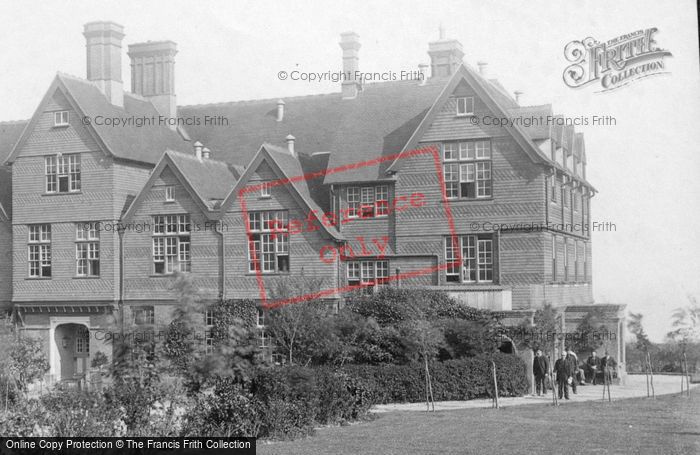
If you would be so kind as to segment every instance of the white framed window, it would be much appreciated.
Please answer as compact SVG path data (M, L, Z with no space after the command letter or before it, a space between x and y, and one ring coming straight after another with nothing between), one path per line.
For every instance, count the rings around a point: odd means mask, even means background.
M56 111L58 112L54 112L54 127L62 127L69 126L69 111Z
M141 306L139 307L134 307L132 311L133 319L133 323L136 325L154 325L155 323L154 306Z
M378 186L354 187L347 187L347 203L348 205L347 218L372 218L389 216L389 189L388 185L376 185Z
M353 286L359 285L370 288L387 284L389 279L389 261L383 260L379 261L369 260L364 261L351 261L347 262L347 275L348 285Z
M358 217L360 212L360 187L348 187L346 195L347 196L348 212L348 217L353 218Z
M80 154L69 154L67 155L54 155L45 157L45 187L47 193L63 193L76 192L81 190L81 175Z
M271 187L269 182L263 182L261 185L260 189L261 187L260 197L263 198L269 198L271 197L271 193L270 189Z
M87 329L83 329L77 332L75 342L75 354L89 354L89 333Z
M249 272L276 273L288 273L290 265L289 240L288 226L289 222L287 211L268 211L264 212L248 212L248 219L249 231L248 236L248 256Z
M443 172L445 184L445 194L448 199L470 199L487 198L492 196L491 140L479 140L477 141L468 141L447 143L443 143Z
M389 212L389 197L388 186L384 185L376 186L375 199L376 208L375 213L377 217L387 216Z
M28 225L28 276L32 278L48 278L52 276L51 239L51 224L42 224L38 225Z
M374 217L375 201L375 191L374 187L361 187L361 199L360 218L369 218Z
M172 185L170 185L165 187L165 201L168 202L173 202L175 201L174 194L174 189Z
M78 223L76 226L76 276L81 277L96 277L100 275L100 253L99 232L97 223Z
M460 116L473 115L474 111L474 97L456 97L457 105L457 115Z
M491 283L494 279L494 263L493 240L490 235L463 235L454 237L450 236L445 238L446 278L446 282L479 283ZM459 254L461 250L461 262L459 262Z
M205 310L204 319L205 326L210 327L214 326L214 311L210 309L206 309L208 310Z
M154 268L154 273L158 275L170 274L176 271L185 272L191 272L191 254L190 235L191 229L190 216L185 214L180 215L158 215L153 217L153 221L154 227L153 231L152 248Z

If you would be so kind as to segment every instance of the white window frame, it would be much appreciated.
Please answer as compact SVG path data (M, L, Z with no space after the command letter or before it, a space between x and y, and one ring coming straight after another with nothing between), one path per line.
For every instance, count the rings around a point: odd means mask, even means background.
M470 96L466 96L462 97L456 97L456 116L469 116L474 115L474 97Z
M445 237L444 246L446 265L446 281L451 282L468 284L479 283L493 283L496 272L495 254L494 249L495 243L492 236L469 234L467 235L449 236ZM462 263L456 264L458 252Z
M378 185L375 189L375 217L379 218L388 216L389 212L389 191L387 185Z
M164 190L165 196L165 202L173 202L175 201L174 194L174 188L171 184L167 186L166 185Z
M132 308L132 321L134 325L143 326L149 326L155 325L155 310L154 306L145 305L147 306L138 306Z
M28 276L31 278L52 278L51 238L51 224L35 224L28 226Z
M70 125L70 118L68 109L67 110L59 111L54 112L54 127L65 127Z
M271 186L270 182L264 182L261 184L260 191L260 198L270 198L271 196Z
M80 154L76 153L69 154L51 155L45 157L45 192L51 194L63 194L79 192L81 189L81 163ZM62 182L65 182L65 190L61 190Z
M288 211L284 210L276 211L248 212L248 223L249 227L247 248L248 254L248 273L260 272L265 274L282 273L290 273L289 219Z
M153 220L152 255L153 271L154 275L167 275L177 272L191 272L191 222L189 214L177 214L175 215L154 215ZM159 264L162 264L161 269L159 272Z
M76 245L75 249L76 253L76 277L100 277L100 239L99 235L98 224L93 222L76 223Z
M454 200L470 200L491 198L493 194L492 149L491 139L481 139L476 140L442 143L443 155L443 173L445 184L444 192L447 199Z
M349 286L359 286L371 288L388 284L390 273L390 265L388 260L365 260L361 261L348 261L346 265L346 273L347 281Z
M361 204L361 194L360 187L352 186L346 189L346 197L348 208L347 214L348 218L357 218L361 215L359 215Z

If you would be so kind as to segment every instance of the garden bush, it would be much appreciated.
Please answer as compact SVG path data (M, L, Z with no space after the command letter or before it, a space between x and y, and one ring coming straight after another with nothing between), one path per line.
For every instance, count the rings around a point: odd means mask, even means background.
M463 400L493 397L493 383L491 361L495 361L498 381L499 396L520 396L527 392L528 388L525 364L520 358L514 355L495 353L491 355L483 355L457 360L450 360L443 362L435 362L431 364L431 375L434 399L438 401L451 400ZM425 400L425 371L422 362L402 365L347 365L342 369L350 375L368 381L375 392L374 400L379 403L421 402Z

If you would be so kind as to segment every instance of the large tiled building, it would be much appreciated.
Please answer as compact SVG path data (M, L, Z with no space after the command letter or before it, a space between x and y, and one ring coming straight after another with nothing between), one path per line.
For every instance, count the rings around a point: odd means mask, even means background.
M174 271L189 273L204 299L264 299L281 277L310 276L322 282L322 298L342 303L344 292L353 287L416 286L443 289L467 305L506 312L510 320L518 322L549 302L567 315L566 329L572 329L591 307L602 309L617 338L607 346L624 361L622 306L594 304L591 287L590 201L595 191L587 179L584 137L571 126L551 124L552 106L522 106L498 82L464 64L461 43L445 39L429 43L430 68L411 80L372 83L345 76L334 94L177 107L174 84L175 42L130 44L131 92L124 92L121 70L123 27L110 22L86 23L87 77L83 79L58 73L28 122L0 123L0 151L3 160L0 219L0 303L22 329L44 340L50 360L52 380L84 373L92 352L112 353L107 339L87 334L114 330L124 321L166 325L177 297L171 283ZM345 32L341 38L343 74L352 76L359 68L359 36ZM484 118L545 118L541 123L495 126Z

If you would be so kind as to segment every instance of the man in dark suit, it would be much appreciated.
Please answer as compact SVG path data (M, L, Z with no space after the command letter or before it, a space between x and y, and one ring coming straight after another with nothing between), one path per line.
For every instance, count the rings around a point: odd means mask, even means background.
M589 375L589 381L592 381L592 385L596 385L597 381L597 374L600 369L600 360L597 356L596 350L595 352L594 350L587 360L588 371Z
M533 363L533 372L535 379L536 388L536 392L538 396L542 393L546 394L547 390L546 383L546 377L549 373L549 363L547 357L542 355L542 351L538 349L535 354L535 357Z
M567 361L567 354L565 350L561 354L561 358L556 361L554 367L554 372L558 386L558 396L560 400L563 397L569 401L569 397L568 382L572 375L569 361Z
M606 350L604 357L600 361L600 367L603 372L605 381L608 383L612 382L613 373L616 367L616 363L613 357L612 358Z

